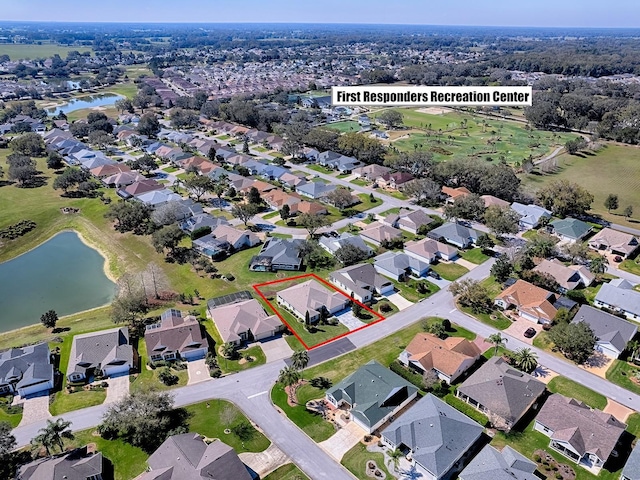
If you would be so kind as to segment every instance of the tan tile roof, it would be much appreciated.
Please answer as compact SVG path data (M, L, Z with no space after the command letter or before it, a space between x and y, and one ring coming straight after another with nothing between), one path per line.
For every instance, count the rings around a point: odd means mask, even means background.
M240 334L250 330L254 335L259 335L273 331L283 324L276 315L268 315L257 300L252 299L241 302L221 306L210 310L210 313L217 328L224 342L237 341L241 339Z
M496 298L501 300L510 305L514 305L521 311L539 318L550 320L554 318L557 311L549 301L548 298L554 294L548 291L523 280L518 280L513 284L502 292Z
M321 307L325 307L330 311L341 304L345 304L347 299L342 293L326 287L318 281L312 279L300 284L281 290L277 295L293 307L299 313L304 315L307 310L312 314L320 311Z
M418 333L405 349L410 355L409 359L418 362L426 369L435 369L447 375L452 375L459 369L463 362L469 359L478 357L481 353L478 347L473 343L463 338L457 337L450 337L443 340L431 334L425 333Z
M445 186L442 187L442 192L449 197L455 200L455 199L459 197L463 197L468 195L472 193L466 188L464 187L458 187L454 188Z

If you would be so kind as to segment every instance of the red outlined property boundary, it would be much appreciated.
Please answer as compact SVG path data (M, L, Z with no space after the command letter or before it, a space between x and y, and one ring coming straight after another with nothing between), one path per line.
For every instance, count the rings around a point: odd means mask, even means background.
M288 328L303 346L308 350L312 350L358 331L385 320L385 317L361 302L353 298L345 292L338 288L334 285L313 273L305 274L271 281L252 285L257 294L268 304L270 308ZM293 281L307 278L316 280L333 290L337 291L352 301L358 304L378 319L356 329L349 331L310 347L305 343L295 330L284 318L277 307L261 292L260 287Z

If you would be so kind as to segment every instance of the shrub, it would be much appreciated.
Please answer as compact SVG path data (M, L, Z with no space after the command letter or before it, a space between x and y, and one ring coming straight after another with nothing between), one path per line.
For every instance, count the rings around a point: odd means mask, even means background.
M210 372L210 376L214 378L219 378L222 374L222 373L220 369L216 367L217 368L211 368L209 372Z
M421 375L414 372L403 366L398 360L392 362L389 368L395 373L399 375L414 385L418 388L422 390L424 387L424 383Z
M179 380L177 376L172 373L169 368L170 367L164 367L160 372L158 376L159 380L164 384L167 386L175 385L178 381Z
M321 377L316 377L310 380L310 383L313 387L324 390L330 388L332 384L331 380L325 377L319 376Z
M230 281L234 281L235 280L235 276L231 273L226 273L224 276L226 280Z
M195 240L204 236L210 233L211 233L212 230L210 226L203 226L194 230L191 234L191 240Z
M380 311L384 313L387 313L393 310L393 308L390 304L385 302L380 305Z
M30 220L22 220L17 223L6 227L0 230L0 238L5 239L12 240L22 236L36 228L36 223Z

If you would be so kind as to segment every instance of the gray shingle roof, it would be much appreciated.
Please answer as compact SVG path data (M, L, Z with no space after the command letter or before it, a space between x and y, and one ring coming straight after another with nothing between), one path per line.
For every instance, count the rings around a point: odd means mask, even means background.
M636 444L636 445L632 451L622 471L622 475L630 480L640 480L640 442Z
M190 315L183 317L181 311L170 309L162 313L160 322L152 325L148 325L145 334L145 342L149 356L153 353L172 352L178 352L181 354L199 350L204 347L207 347L207 343L202 333L200 325L196 318Z
M486 407L489 411L514 424L521 418L535 401L545 390L545 385L531 376L510 366L501 357L493 357L482 366L473 374L458 388L459 392L475 400Z
M488 444L480 452L467 466L459 475L459 480L538 480L538 477L533 473L537 465L507 445L501 452Z
M625 349L628 342L633 338L637 331L637 326L628 321L587 305L582 305L573 319L572 323L577 323L582 320L589 325L600 342L608 342L621 352Z
M390 281L378 273L375 269L373 265L368 263L345 267L330 274L331 280L335 279L347 287L361 296L374 289L379 291L390 284Z
M371 426L375 425L386 416L394 411L400 402L396 401L396 395L407 399L419 390L413 385L374 360L361 367L338 384L326 392L338 401L344 400L352 406L351 413L365 424Z
M170 436L147 460L152 471L142 475L139 480L149 480L158 478L157 473L163 473L162 480L191 480L205 478L227 480L251 480L251 476L246 467L232 448L219 440L214 440L211 444L206 444L200 435L192 433Z
M374 252L364 241L360 236L357 236L347 232L343 232L338 238L328 237L320 237L319 243L327 249L331 254L335 253L338 249L347 244L349 244L367 252L369 256Z
M300 249L304 242L302 239L284 239L273 237L266 240L261 249L258 255L251 260L251 264L267 260L269 265L273 264L288 265L293 268L300 269L302 263L302 259L300 255Z
M84 373L89 368L104 367L109 364L121 364L126 363L133 366L133 348L129 343L129 334L127 328L122 327L109 330L77 335L73 339L72 347L67 370L68 375L74 372Z
M566 219L561 219L551 222L550 225L554 230L556 234L568 237L576 240L581 238L587 234L592 228L589 224L580 220L572 218L564 218Z
M595 300L635 314L640 314L640 292L624 288L617 287L608 283L604 283L596 295Z
M11 349L4 352L0 353L0 385L11 385L12 382L16 382L18 388L43 382L53 381L53 367L50 362L50 352L47 343L41 343L36 345Z
M101 453L91 454L87 454L87 446L75 450L67 454L54 457L41 458L30 463L20 467L17 478L20 480L56 480L60 479L75 480L85 480L91 477L101 475L103 471L103 457Z
M396 445L404 444L412 450L412 458L438 478L449 470L455 463L477 440L483 431L483 427L457 410L431 394L429 394L413 405L410 409L383 431L382 435Z
M429 264L402 252L389 251L375 257L374 262L375 267L378 267L390 272L400 275L405 273L410 268L417 271L421 271L429 268Z
M466 244L470 241L475 242L478 238L478 232L457 223L448 222L428 233L429 238L436 239L443 238L446 240L456 242L454 243Z

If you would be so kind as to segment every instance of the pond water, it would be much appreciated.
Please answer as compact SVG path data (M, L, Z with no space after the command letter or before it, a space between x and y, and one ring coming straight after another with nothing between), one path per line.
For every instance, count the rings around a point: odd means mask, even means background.
M39 323L41 314L51 309L55 310L59 316L68 315L108 304L113 298L115 291L115 285L104 273L105 259L99 252L83 243L76 232L65 231L56 235L36 248L14 259L0 264L0 332Z
M66 114L77 110L101 106L111 106L118 100L124 98L123 96L114 94L106 93L108 94L100 94L85 96L69 100L68 103L62 106L49 109L48 113L52 115L57 115L61 111Z

